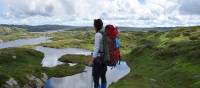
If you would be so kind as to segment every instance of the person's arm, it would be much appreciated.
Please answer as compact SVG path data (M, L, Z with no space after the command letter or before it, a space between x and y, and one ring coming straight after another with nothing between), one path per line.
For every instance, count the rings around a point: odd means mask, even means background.
M99 52L100 48L100 44L102 39L102 35L100 33L96 33L95 36L95 40L94 51L92 57L95 58L96 58Z

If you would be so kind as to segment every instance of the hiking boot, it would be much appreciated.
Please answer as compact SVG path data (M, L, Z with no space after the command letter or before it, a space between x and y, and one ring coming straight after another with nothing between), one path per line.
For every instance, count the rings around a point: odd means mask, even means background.
M101 88L107 88L107 83L103 83L102 85L101 83Z

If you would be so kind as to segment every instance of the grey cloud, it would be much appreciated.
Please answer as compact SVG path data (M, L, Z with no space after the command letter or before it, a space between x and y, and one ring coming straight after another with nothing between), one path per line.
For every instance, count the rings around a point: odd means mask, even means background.
M150 17L145 16L141 16L137 18L139 19L137 20L144 20L145 21L152 20L152 18Z
M200 4L200 0L179 0L180 5L179 10L181 14L192 15L200 15L200 8L199 10Z
M37 9L32 10L24 8L23 10L22 8L22 10L24 14L24 15L29 16L42 16L46 17L47 15L47 17L52 16L52 13L54 9L53 5L47 5L43 7L38 6L38 7L35 8Z
M76 11L75 6L75 2L72 1L74 0L60 0L61 4L65 7L63 9L65 10L67 15L74 15Z
M46 13L47 12L51 12L49 13L53 12L54 8L53 5L47 5L45 8Z
M34 9L30 9L29 7L25 6L21 6L21 8L19 7L13 6L8 9L8 10L1 14L1 16L7 19L8 18L15 18L20 19L24 18L37 16L50 17L53 15L53 11L54 9L53 5L49 4L51 5L41 6L36 6L36 8ZM10 14L5 14L8 13Z

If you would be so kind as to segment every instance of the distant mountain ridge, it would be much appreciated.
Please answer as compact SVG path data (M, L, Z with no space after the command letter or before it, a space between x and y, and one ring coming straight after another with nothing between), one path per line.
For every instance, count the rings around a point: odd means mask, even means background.
M93 29L93 27L89 26L77 26L61 25L39 25L35 26L29 25L20 25L4 24L0 24L0 26L7 27L15 27L25 29L30 32L44 32L49 31L64 30L68 30L72 31L73 30L77 30L81 31ZM174 27L156 27L148 28L142 27L144 28L138 27L119 27L120 31L153 31L151 30L158 31L167 31L173 28Z
M167 31L172 29L175 27L153 27L149 28L141 27L119 27L120 31L144 31L142 32L147 31L145 32L150 31Z
M60 30L64 30L76 28L73 26L59 25L39 25L35 26L27 25L13 25L5 24L1 24L0 26L7 27L16 27L26 29L27 31L34 32L43 32L47 31Z

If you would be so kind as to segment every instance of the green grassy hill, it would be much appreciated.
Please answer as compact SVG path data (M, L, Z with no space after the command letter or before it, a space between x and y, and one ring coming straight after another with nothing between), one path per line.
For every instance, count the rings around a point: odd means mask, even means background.
M92 30L80 31L72 31L58 32L47 35L52 38L49 39L53 41L51 42L46 43L40 44L45 47L58 48L81 48L91 50L93 50L94 41L94 37L95 33L94 30L90 29ZM141 38L142 36L147 34L148 33L138 32L121 32L120 35L120 37L122 41L122 45L121 49L123 54L130 52L132 48L135 48L136 46L135 44L137 40Z
M0 26L0 41L9 41L18 39L27 38L32 38L41 36L41 34L31 33L25 30L25 29L13 27L6 27Z
M36 76L39 77L41 76L41 68L40 64L42 60L43 56L43 54L42 53L31 49L15 48L7 48L5 49L0 49L0 76L1 80L0 81L0 86L5 83L8 79L13 78L19 82L20 84L21 85L26 83L27 79L26 80L26 75L30 75L31 74Z
M38 84L34 82L28 78L28 77L32 75L41 80L42 80L43 76L43 73L46 73L48 77L48 78L53 77L64 77L70 75L76 74L82 72L85 68L86 67L82 64L78 64L74 66L70 66L67 64L61 65L54 67L50 68L42 67L41 63L44 56L43 53L40 52L32 49L24 48L6 48L4 49L0 49L0 88L2 88L5 83L11 78L13 78L18 83L20 87L23 87L24 85L28 85L32 87L33 87ZM70 56L76 58L75 54Z
M122 41L121 51L125 61L127 61L131 69L130 75L129 74L121 80L109 87L112 88L200 88L200 27L180 27L169 31L163 32L128 32L124 31L120 33L121 43ZM81 63L77 65L72 67L66 65L62 65L52 68L42 68L40 63L43 57L42 53L36 51L31 49L19 48L10 48L6 49L0 49L0 85L2 84L11 77L15 78L21 85L27 82L26 78L24 74L32 74L36 76L41 76L41 72L45 72L49 77L61 77L81 72L84 68L84 64L89 64L87 59L80 62L76 62L80 59L79 56L71 56L67 55L63 56L60 60L64 62L74 62ZM48 35L53 38L51 38L52 42L40 44L47 47L60 48L69 48L73 47L78 48L82 48L92 50L94 43L94 31L67 31L63 32L57 32ZM16 38L20 38L22 33L23 35L27 31L11 32L6 33L3 29L4 34L0 34L0 38L5 38L5 40ZM70 58L78 58L75 60ZM1 27L0 30L2 31Z
M200 38L200 27L189 27L187 28L177 28L173 30L166 32L164 32L150 33L137 40L139 41L134 45L138 46L132 50L132 52L126 55L126 60L131 68L131 70L130 74L118 82L112 85L110 88L200 88Z
M63 32L58 32L50 34L49 36L53 38L51 38L52 42L47 43L43 43L42 45L46 47L57 48L82 48L92 50L93 46L93 42L94 38L93 37L94 33L91 31L67 31Z
M200 55L200 27L182 27L178 28L175 28L169 31L161 32L150 32L152 31L146 32L128 32L124 31L120 33L120 37L122 42L121 50L122 54L129 65L131 69L130 74L115 84L114 84L109 88L199 88L200 86L200 59L199 61ZM65 48L72 47L83 48L92 50L93 46L94 36L94 31L67 31L63 32L54 33L50 35L53 42L44 44L42 45L44 46L56 48Z

